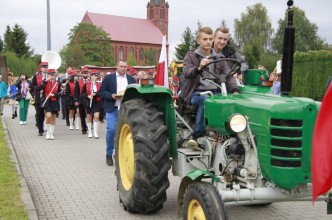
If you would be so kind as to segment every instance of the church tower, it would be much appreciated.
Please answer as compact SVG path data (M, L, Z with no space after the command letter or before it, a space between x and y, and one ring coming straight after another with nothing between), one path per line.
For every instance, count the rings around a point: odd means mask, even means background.
M168 17L169 13L168 12L169 6L168 2L165 2L165 0L150 0L150 1L147 5L147 19L152 21L155 26L160 29L164 36L165 34L168 41Z

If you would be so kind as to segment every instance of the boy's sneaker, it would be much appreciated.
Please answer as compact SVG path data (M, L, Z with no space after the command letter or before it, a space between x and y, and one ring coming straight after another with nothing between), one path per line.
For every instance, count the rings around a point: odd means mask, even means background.
M196 151L200 151L200 147L199 149L198 144L196 140L192 139L190 139L187 143L187 145L186 146L191 149Z

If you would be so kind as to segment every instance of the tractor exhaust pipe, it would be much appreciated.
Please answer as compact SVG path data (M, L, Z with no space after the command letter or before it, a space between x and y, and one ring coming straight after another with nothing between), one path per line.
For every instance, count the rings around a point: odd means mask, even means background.
M295 31L295 27L293 27L293 11L291 7L293 5L293 1L292 0L288 0L287 4L288 6L288 22L285 28L283 50L282 63L281 91L282 95L284 95L288 96L291 93L292 79L294 49Z

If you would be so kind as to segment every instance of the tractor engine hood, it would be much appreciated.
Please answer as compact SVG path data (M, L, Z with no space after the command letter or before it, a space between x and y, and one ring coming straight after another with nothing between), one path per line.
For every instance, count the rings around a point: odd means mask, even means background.
M207 98L204 105L205 121L205 125L219 134L228 135L232 135L228 127L228 120L231 115L235 113L239 113L247 117L256 142L260 166L264 177L282 188L289 190L300 184L311 182L311 147L313 130L320 104L310 99L278 96L270 94L249 93L226 96L215 96Z

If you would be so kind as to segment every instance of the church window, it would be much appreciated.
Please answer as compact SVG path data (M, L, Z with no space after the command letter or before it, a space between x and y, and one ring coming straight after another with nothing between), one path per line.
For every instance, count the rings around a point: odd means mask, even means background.
M129 52L129 54L134 55L134 51L133 47L130 47Z
M118 58L120 59L124 59L124 48L121 46L119 49L119 53Z
M150 11L150 19L154 19L154 10L152 8Z
M142 61L144 60L144 52L143 48L140 48L139 51L139 60Z
M160 19L164 19L164 9L160 9Z

